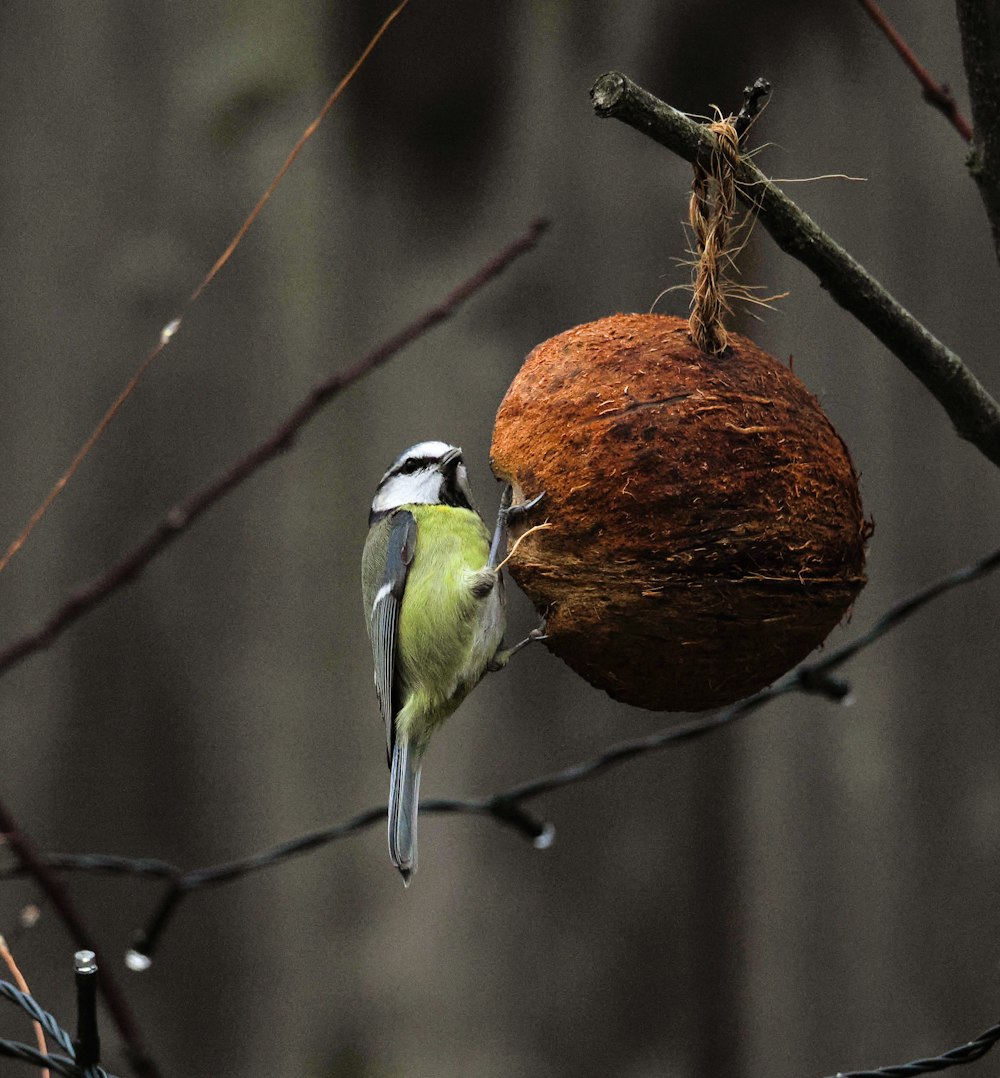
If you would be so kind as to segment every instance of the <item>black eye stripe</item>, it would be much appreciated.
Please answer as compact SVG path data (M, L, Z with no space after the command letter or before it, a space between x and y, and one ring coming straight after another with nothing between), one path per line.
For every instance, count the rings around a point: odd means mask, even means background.
M441 457L419 457L417 458L408 458L390 470L387 474L387 478L398 475L412 474L420 470L437 468L441 461Z

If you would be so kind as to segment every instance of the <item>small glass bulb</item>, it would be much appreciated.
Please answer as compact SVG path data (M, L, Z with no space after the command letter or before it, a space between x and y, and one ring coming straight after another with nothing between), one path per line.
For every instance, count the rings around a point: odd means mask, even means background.
M541 850L549 848L552 844L555 838L555 829L552 823L546 822L541 833L536 836L533 840L533 844L535 848Z
M149 956L138 951L133 948L129 948L126 952L125 957L125 963L128 969L134 972L143 972L149 969L152 964L152 960Z

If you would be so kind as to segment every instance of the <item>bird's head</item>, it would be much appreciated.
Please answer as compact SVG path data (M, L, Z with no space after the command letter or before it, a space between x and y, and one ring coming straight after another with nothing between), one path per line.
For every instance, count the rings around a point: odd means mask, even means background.
M431 440L419 443L404 451L387 470L380 481L371 505L371 519L406 504L438 504L473 509L471 491L461 449L443 442Z

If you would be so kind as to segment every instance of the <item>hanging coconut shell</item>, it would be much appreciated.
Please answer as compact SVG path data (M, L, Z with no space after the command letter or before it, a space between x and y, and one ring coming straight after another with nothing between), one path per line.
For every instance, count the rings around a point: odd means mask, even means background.
M848 451L814 397L788 368L745 338L731 333L722 354L710 355L692 343L687 319L652 314L617 314L563 332L533 349L499 407L492 444L492 466L498 478L511 482L516 505L544 491L545 499L519 525L521 532L544 518L554 526L525 537L508 564L514 578L546 619L547 647L590 682L619 700L650 709L693 711L726 705L763 688L809 654L844 617L864 583L865 543L870 530L863 516L857 478Z

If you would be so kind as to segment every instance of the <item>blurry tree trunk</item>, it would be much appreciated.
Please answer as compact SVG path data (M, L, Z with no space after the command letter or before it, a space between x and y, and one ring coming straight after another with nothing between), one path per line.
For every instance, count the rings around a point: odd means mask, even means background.
M975 154L970 163L970 170L979 188L991 227L995 251L1000 261L1000 5L994 0L957 0L957 11L962 40L964 63L969 86L975 129Z

